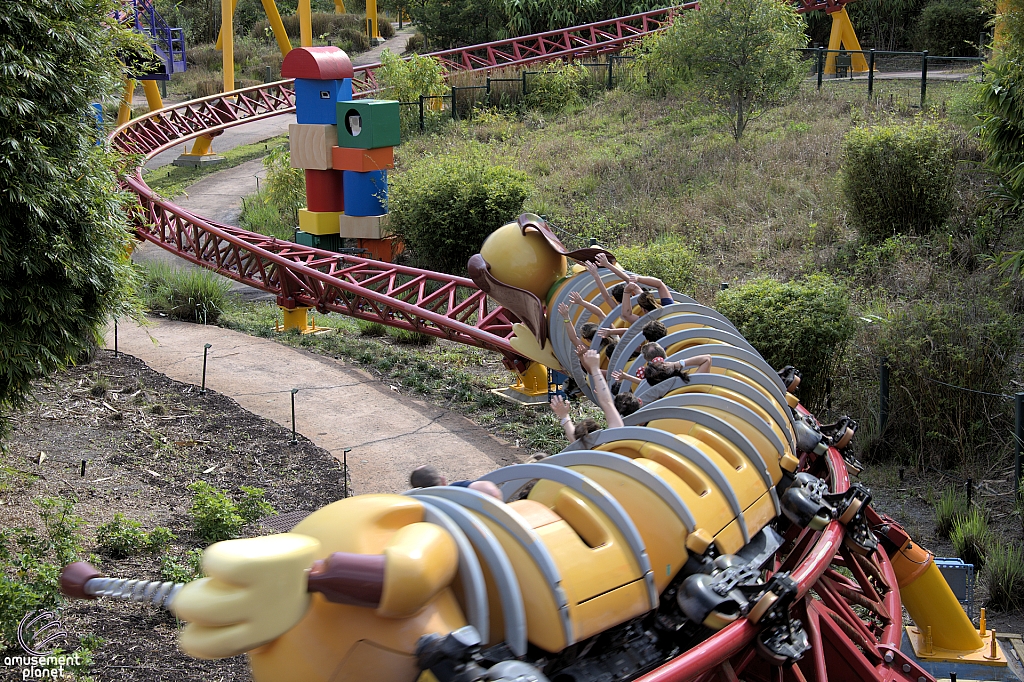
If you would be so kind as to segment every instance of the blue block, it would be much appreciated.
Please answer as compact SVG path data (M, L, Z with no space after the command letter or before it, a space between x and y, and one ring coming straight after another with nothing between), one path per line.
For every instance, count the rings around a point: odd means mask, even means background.
M337 101L352 101L352 80L347 79L329 80L295 79L296 111L297 122L301 124L336 124L337 114Z
M383 215L388 212L387 203L387 170L378 170L366 172L348 171L343 171L343 183L345 214L351 216L374 216Z

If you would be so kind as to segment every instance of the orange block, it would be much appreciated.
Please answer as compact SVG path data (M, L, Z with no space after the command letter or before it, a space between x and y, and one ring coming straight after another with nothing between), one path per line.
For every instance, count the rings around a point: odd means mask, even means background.
M332 169L362 172L390 169L394 169L394 147L383 147L372 149L363 149L345 148L334 146L332 150Z

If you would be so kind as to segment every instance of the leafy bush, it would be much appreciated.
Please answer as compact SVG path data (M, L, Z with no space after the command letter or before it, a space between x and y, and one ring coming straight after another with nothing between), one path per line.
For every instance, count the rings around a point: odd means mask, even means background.
M615 257L625 269L641 275L657 277L673 290L690 295L711 280L711 271L694 249L680 236L672 234L664 234L650 244L614 248Z
M1024 549L1000 542L993 542L989 548L983 578L988 591L987 607L1002 611L1007 611L1024 609Z
M395 29L388 18L378 14L378 32L381 38L386 40L395 37Z
M267 202L277 207L283 219L289 224L295 226L298 222L298 210L306 205L304 170L290 167L290 152L286 142L271 149L262 162L267 172L265 183L265 196Z
M812 411L820 406L825 394L825 380L834 373L855 330L854 320L849 313L849 295L844 285L823 274L817 274L798 282L783 283L767 277L754 280L721 292L716 299L716 306L774 368L792 364L801 371L803 378L799 389L802 400Z
M965 515L955 519L950 537L951 542L957 555L967 563L971 563L977 568L982 568L986 560L992 540L992 535L984 514L976 508L972 508Z
M180 583L187 583L202 577L201 563L202 559L202 550L194 549L185 554L180 561L172 556L168 555L161 557L161 580Z
M424 51L426 48L426 40L423 34L419 32L417 32L410 37L407 41L406 47L406 51L412 53L418 53Z
M144 303L150 310L166 313L170 318L207 324L216 323L227 304L230 281L225 279L206 269L192 266L177 268L165 263L153 262L144 264L142 268L145 281L142 291Z
M33 528L13 527L0 529L0 652L16 645L18 625L26 614L55 607L59 600L59 575L62 567L79 559L82 552L78 539L78 533L83 520L74 513L74 500L60 498L37 498L32 501L38 508L43 527L43 534Z
M464 274L469 257L477 252L487 235L522 212L523 204L531 189L529 178L525 173L506 166L493 165L476 154L469 156L450 156L424 159L406 170L392 176L389 191L389 229L413 251L419 264L428 268L454 274Z
M975 0L935 0L925 7L918 20L916 42L919 49L928 50L931 54L945 56L977 56L978 52L977 40L986 22L985 14Z
M956 160L949 136L935 125L919 123L905 126L898 125L856 128L848 132L843 143L842 189L851 221L866 241L877 242L898 233L925 234L940 226L948 218L953 205L953 182Z
M444 68L439 61L431 57L415 55L405 60L388 50L384 50L381 55L381 65L375 72L376 78L382 89L381 98L404 102L418 102L420 96L433 96L442 95L448 92ZM403 134L409 134L419 128L419 107L400 107L400 117ZM430 109L430 116L442 115L441 111Z
M567 107L572 108L579 107L602 88L588 68L580 64L573 63L551 62L540 66L538 72L527 76L525 102L528 107L538 109L546 113L556 113Z
M882 435L892 454L905 459L916 458L919 466L929 464L944 468L972 462L982 453L997 455L1010 449L1011 443L999 435L1012 432L1011 409L1000 397L1011 379L1012 360L1020 345L1022 317L1006 312L999 302L963 289L950 292L948 303L913 302L870 328L870 353L876 357L887 357L890 370L890 410L886 433ZM871 371L877 376L877 360ZM965 392L955 387L971 388Z
M195 494L190 512L197 533L202 539L213 542L230 539L238 536L243 526L265 516L276 513L273 507L264 500L265 490L241 485L242 499L236 504L226 493L203 481L199 481L189 485L189 489Z
M986 67L985 79L980 87L983 102L981 130L981 145L988 155L986 163L1001 179L1001 187L998 197L1015 210L1024 205L1024 61L1006 57L1005 52L997 55Z
M243 496L242 500L238 502L236 506L238 514L246 521L250 523L265 517L276 514L274 507L265 501L265 493L264 489L247 486L239 486Z
M941 538L949 538L957 520L965 516L968 510L967 496L956 489L945 489L934 505L936 531Z
M99 549L113 558L118 559L135 556L144 552L158 552L176 538L170 530L164 527L157 527L151 532L143 531L141 523L124 517L121 513L116 513L112 521L97 527L97 544Z
M199 481L188 486L195 496L190 511L197 534L204 540L213 542L236 538L247 521L238 512L236 505L226 493L203 481Z

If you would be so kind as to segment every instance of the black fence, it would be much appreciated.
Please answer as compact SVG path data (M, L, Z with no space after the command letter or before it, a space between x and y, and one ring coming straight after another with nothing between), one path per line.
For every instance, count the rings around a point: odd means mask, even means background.
M800 49L804 60L810 64L810 76L816 77L817 89L821 90L824 82L843 79L855 82L864 81L869 99L875 95L876 81L885 80L919 81L921 107L925 107L929 78L933 81L957 81L982 76L980 66L986 57L958 57L931 55L927 51L917 52L907 52L872 50L833 50L817 47ZM830 74L824 73L830 56L834 56L835 72ZM865 63L859 63L858 57L863 57Z

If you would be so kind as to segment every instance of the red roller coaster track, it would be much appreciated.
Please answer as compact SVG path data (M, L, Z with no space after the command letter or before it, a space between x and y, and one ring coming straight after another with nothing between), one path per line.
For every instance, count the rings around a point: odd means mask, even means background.
M140 171L126 181L142 206L134 217L137 235L187 260L235 280L276 295L285 307L306 306L413 330L498 352L511 362L519 360L508 340L515 317L489 300L470 280L306 247L206 220L162 198L146 185ZM643 678L641 682L736 682L740 679L769 682L844 681L911 682L934 679L900 652L901 601L893 572L884 551L865 558L844 548L845 527L835 520L821 532L805 530L788 537L787 549L774 568L790 571L800 590L794 612L810 636L813 650L798 663L788 667L771 667L755 653L756 626L743 618ZM134 119L111 133L111 144L120 151L151 157L189 139L245 123L295 111L290 81L281 81L192 101ZM436 54L454 69L478 70L607 52L662 26L679 7L558 31ZM841 455L833 448L823 461L833 492L847 491L849 482ZM376 90L373 65L357 68L357 97L366 97ZM798 11L841 6L843 0L807 1Z

